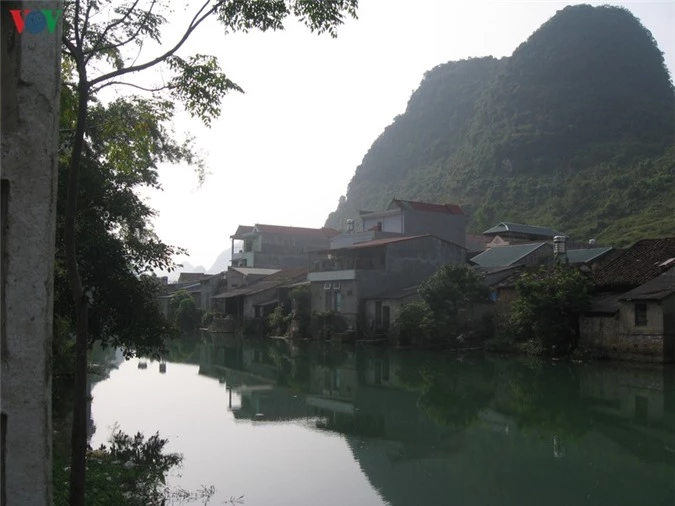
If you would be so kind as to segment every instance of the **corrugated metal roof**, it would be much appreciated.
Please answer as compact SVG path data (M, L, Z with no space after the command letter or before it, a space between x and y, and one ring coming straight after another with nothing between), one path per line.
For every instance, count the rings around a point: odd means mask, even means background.
M614 249L611 247L602 247L598 248L590 248L570 250L567 251L567 258L569 259L569 263L587 263L600 257L608 253Z
M490 248L472 258L471 262L483 267L509 266L520 260L548 243L543 242L541 243L536 243L494 247Z
M511 232L552 238L556 236L560 236L565 235L552 229L547 227L526 225L507 222L502 222L482 233L485 235L496 235Z

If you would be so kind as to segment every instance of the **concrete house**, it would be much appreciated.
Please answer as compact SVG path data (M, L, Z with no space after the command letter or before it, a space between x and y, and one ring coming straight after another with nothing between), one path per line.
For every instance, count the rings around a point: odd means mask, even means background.
M311 253L308 279L310 283L312 312L330 312L338 314L345 328L362 331L373 325L377 315L370 315L374 319L370 322L365 316L364 305L366 300L381 293L413 286L427 279L443 264L465 265L466 250L461 246L432 235L421 235L376 240L352 245L343 248ZM390 310L389 319L394 318ZM380 318L387 318L383 313Z
M657 239L646 239L638 242L617 258L593 272L592 276L595 286L590 310L580 318L581 345L600 350L612 358L667 362L675 361L675 315L675 237Z
M502 222L497 225L483 232L483 236L487 237L488 241L486 245L487 248L498 246L504 246L528 243L532 243L551 242L555 236L562 236L565 235L548 227L535 226L506 222Z
M231 236L232 244L232 259L231 263L233 267L277 268L296 267L307 267L307 252L326 249L330 247L330 238L338 234L336 230L329 228L310 228L257 224L253 226L239 226L236 232Z
M393 199L385 210L376 212L361 211L358 224L348 219L344 232L331 240L331 249L336 249L362 242L394 237L430 234L465 248L467 217L461 207L455 204L439 204Z

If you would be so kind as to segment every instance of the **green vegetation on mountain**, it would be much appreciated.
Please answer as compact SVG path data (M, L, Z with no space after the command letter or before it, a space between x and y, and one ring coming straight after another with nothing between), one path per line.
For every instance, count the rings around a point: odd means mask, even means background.
M406 110L387 127L365 155L336 211L328 217L327 226L340 227L343 220L357 215L360 209L382 209L393 197L438 202L458 202L471 214L470 229L478 233L502 220L551 226L581 240L593 237L620 246L642 237L672 234L675 230L675 92L662 55L649 31L627 10L619 7L578 5L564 8L542 26L508 58L476 58L440 65L426 73L420 87L413 93Z

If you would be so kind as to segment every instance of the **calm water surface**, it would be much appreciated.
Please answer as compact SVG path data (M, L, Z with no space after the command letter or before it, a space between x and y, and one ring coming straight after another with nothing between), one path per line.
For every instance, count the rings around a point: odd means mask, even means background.
M675 368L658 366L551 363L456 354L408 352L291 343L279 340L241 341L207 337L203 340L174 344L163 374L158 362L148 362L147 369L138 369L139 360L119 362L108 378L95 384L92 390L93 447L106 442L115 423L127 433L159 433L169 439L169 449L185 455L180 476L171 476L171 484L194 490L203 485L214 485L218 493L209 504L222 504L232 496L244 496L245 506L360 505L368 506L473 505L606 505L675 506Z

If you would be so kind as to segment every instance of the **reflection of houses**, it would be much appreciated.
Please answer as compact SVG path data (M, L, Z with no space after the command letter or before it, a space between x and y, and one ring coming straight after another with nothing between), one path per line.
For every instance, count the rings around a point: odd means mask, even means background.
M358 243L387 238L397 237L402 235L412 236L429 234L464 247L466 239L466 224L467 218L460 206L453 204L439 204L393 199L386 210L377 212L362 211L360 217L360 223L356 224L350 219L345 232L331 239L330 249L338 249Z
M286 267L305 267L307 263L307 252L326 249L330 246L330 238L339 233L333 229L327 228L316 229L312 228L279 226L275 225L256 224L255 226L240 226L232 237L232 266L237 267L279 268Z
M592 299L591 309L581 319L581 329L582 345L599 349L614 358L635 358L659 361L675 361L675 237L659 239L650 239L639 241L619 257L596 270L593 275L596 289Z
M370 324L364 320L364 301L384 291L413 286L428 278L443 264L461 265L465 263L465 251L463 247L431 235L416 236L382 239L356 244L338 249L310 253L310 271L307 277L311 284L311 307L314 312L334 312L342 317L346 326L356 329L361 326Z

